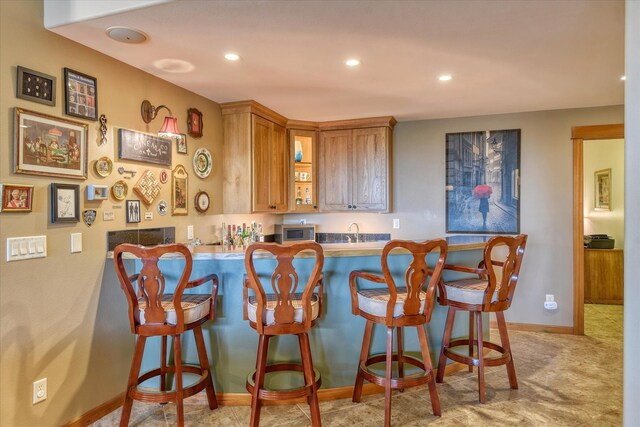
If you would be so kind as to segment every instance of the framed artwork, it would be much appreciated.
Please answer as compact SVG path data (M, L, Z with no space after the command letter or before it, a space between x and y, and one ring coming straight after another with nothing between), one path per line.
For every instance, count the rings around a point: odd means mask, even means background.
M126 223L137 223L141 222L140 217L141 219L141 205L139 200L126 200Z
M80 218L79 185L69 184L52 183L50 186L51 194L51 223L66 222L79 222Z
M194 204L196 210L201 213L206 213L210 206L210 198L208 194L204 191L199 191L196 195L195 197Z
M171 139L160 137L156 135L125 129L118 129L118 153L119 159L132 160L148 163L170 166L172 163Z
M172 172L172 215L187 215L188 213L187 203L188 193L188 175L183 165L177 165Z
M120 201L124 200L128 193L128 187L127 183L123 180L118 180L120 181L115 182L111 188L111 193L114 199L118 201Z
M52 76L33 70L21 66L17 66L17 89L16 94L17 98L28 100L51 106L55 106L56 100L56 77Z
M518 234L520 230L520 137L521 133L519 129L446 133L446 233L493 234Z
M187 116L188 134L195 138L200 138L203 134L202 130L203 128L202 113L198 110L194 108L189 108Z
M5 184L0 186L0 193L2 196L1 210L4 212L32 212L33 189L32 185Z
M155 199L160 193L161 186L159 181L155 177L155 176L151 170L147 170L143 172L141 177L138 181L134 186L133 189L147 206L151 205Z
M100 185L88 184L86 188L86 200L90 201L97 200L108 200L108 185Z
M598 210L611 210L611 168L599 170L594 173L595 182L594 193L595 199L594 208Z
M85 124L44 114L15 108L14 149L14 172L18 174L26 174L81 179L87 179L87 140L88 126Z
M185 134L181 134L178 136L176 136L172 138L175 144L177 149L177 153L182 154L187 154L187 141L186 136Z
M98 112L97 83L96 78L64 67L65 89L65 114L90 120L98 120Z

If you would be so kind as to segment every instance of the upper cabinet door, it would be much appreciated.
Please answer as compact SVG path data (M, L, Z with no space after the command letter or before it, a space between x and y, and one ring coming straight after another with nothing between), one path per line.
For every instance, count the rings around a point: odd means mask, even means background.
M289 129L289 161L290 165L289 174L289 212L317 212L318 164L317 156L318 144L318 136L317 131L313 130Z
M357 211L388 211L389 175L389 149L388 132L386 126L378 128L354 129L352 138L353 144L352 150L353 154L353 171L352 206Z
M286 139L286 132L285 128L272 122L272 128L270 144L270 164L269 187L269 199L273 210L280 212L286 212L288 208L288 145Z
M319 150L319 204L320 210L329 211L344 211L352 209L352 180L351 176L353 164L351 146L352 130L321 131Z
M253 211L262 212L268 212L273 210L270 198L270 171L272 159L271 148L271 143L272 123L258 116L252 115L253 143L252 149L253 153Z

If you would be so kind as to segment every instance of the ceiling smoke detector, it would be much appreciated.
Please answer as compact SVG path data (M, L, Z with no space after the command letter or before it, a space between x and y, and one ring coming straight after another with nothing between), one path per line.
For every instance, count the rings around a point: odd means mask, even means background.
M107 29L106 34L113 40L125 43L133 44L137 44L145 42L150 37L142 31L127 27L115 26Z

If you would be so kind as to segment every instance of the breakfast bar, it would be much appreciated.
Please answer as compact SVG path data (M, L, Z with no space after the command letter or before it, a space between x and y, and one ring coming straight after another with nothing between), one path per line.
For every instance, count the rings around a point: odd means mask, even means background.
M357 363L365 320L352 314L348 281L350 272L355 269L380 273L380 255L385 242L324 244L324 305L317 325L309 335L314 366L322 376L322 390L353 386L357 369ZM216 318L203 326L205 342L210 361L215 386L217 393L246 393L245 385L246 377L255 367L257 336L243 317L242 284L245 272L243 247L194 246L192 278L216 273L220 279ZM489 236L453 236L447 238L449 245L447 263L475 265L482 256L482 249ZM431 321L427 327L432 362L436 365L446 318L446 308L435 303ZM300 354L296 337L282 336L273 341L269 353L269 360L278 360L283 355ZM167 287L174 283L184 267L183 257L161 258L159 265L167 279ZM142 365L142 371L156 367L159 359L160 340L148 342ZM273 373L268 380L273 387L297 386L296 378ZM374 328L372 352L385 352L385 328ZM189 336L183 344L183 361L197 361L196 345ZM269 256L256 260L256 269L259 275L272 271L276 261ZM404 338L406 353L420 352L415 331L409 331ZM405 253L390 257L390 266L397 283L403 280L404 269L394 268L394 264L400 265ZM313 263L312 258L296 259L296 268L303 276ZM456 323L453 336L466 336L468 322L462 321ZM456 273L446 272L445 279L455 278ZM428 257L429 264L435 262L436 252ZM488 334L488 322L485 322L484 335ZM138 262L130 258L129 263Z

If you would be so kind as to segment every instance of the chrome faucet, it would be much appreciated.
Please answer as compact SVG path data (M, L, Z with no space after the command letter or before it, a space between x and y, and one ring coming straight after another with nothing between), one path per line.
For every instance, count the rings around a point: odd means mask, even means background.
M359 243L359 227L357 223L354 222L350 224L348 228L348 232L351 232L351 228L355 225L356 229L356 236L355 234L356 239L356 243ZM349 243L351 243L351 241L350 236L347 236Z

